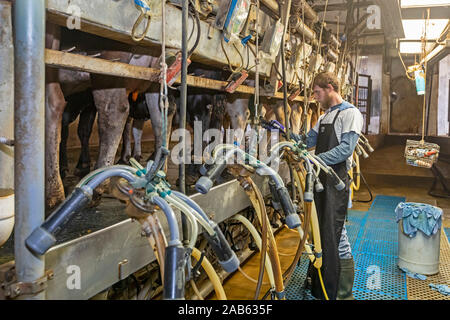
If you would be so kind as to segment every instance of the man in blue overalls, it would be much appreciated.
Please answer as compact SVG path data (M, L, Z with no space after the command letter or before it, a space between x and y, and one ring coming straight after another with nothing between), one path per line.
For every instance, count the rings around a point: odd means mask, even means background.
M351 104L343 100L339 91L340 86L337 77L332 73L319 73L314 80L313 89L315 99L325 112L319 119L317 124L307 133L307 148L315 147L315 153L328 165L333 169L346 185L346 188L341 191L336 190L333 183L325 174L321 173L319 177L324 186L324 191L315 195L315 201L319 222L323 253L323 264L321 271L327 295L330 300L341 299L354 299L352 293L354 277L354 262L344 224L349 201L349 179L348 172L351 166L351 158L354 151L363 126L363 118L359 110ZM308 274L311 280L311 294L318 299L325 299L317 270L310 264Z

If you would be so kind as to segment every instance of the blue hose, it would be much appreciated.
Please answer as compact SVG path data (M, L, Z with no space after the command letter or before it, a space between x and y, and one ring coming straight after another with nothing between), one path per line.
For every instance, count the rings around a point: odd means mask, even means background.
M181 243L180 241L180 237L178 227L178 225L175 214L170 206L164 199L159 196L155 196L152 198L152 202L160 207L164 213L168 222L170 234L170 240L169 245L175 245Z

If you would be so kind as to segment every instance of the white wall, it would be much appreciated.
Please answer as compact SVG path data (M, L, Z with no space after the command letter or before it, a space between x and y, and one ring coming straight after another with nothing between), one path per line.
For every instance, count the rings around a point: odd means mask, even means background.
M11 14L11 6L9 2L0 1L0 136L10 139L14 139L14 59L13 61L14 54L12 33ZM14 148L0 144L0 188L13 189L14 185Z
M449 123L448 119L449 103L449 91L450 69L450 55L446 55L448 56L439 62L439 85L438 108L438 135L442 135L447 136L449 133Z
M370 75L372 80L372 88L371 111L371 117L369 127L369 134L378 134L379 132L381 110L382 100L382 77L383 57L380 53L380 55L370 55L361 57L359 66L358 73L368 75Z

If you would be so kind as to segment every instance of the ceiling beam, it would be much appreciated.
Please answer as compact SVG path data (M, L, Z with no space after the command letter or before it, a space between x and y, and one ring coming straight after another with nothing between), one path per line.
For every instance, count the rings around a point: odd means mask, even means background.
M402 21L402 15L400 7L398 0L375 0L375 4L381 8L382 17L383 29L387 37L392 38L404 38L405 36Z
M349 6L345 3L341 3L343 4L328 4L327 8L327 12L330 11L347 11L347 6ZM359 3L355 2L354 4L354 8L362 7L366 7L374 4L374 0L368 0L364 1L360 1ZM312 8L317 12L321 12L325 11L325 5L317 5Z
M402 18L405 19L422 19L427 16L426 10L427 12L427 7L424 7L420 8L402 8L401 10ZM434 7L430 7L430 19L448 19L450 16L450 6L446 5L448 6Z

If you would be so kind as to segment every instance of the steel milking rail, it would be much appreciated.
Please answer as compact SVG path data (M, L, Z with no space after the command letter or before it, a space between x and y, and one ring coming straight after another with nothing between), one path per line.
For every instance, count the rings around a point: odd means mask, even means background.
M21 283L30 287L44 277L45 269L44 258L34 255L25 246L25 240L34 228L38 227L44 220L45 210L45 70L44 58L45 38L45 0L16 0L13 7L14 33L15 93L14 131L15 149L14 163L15 207L15 228L14 237L15 267L17 284ZM25 287L17 287L15 294L26 294L22 297L30 299L45 299L45 286L24 293Z

